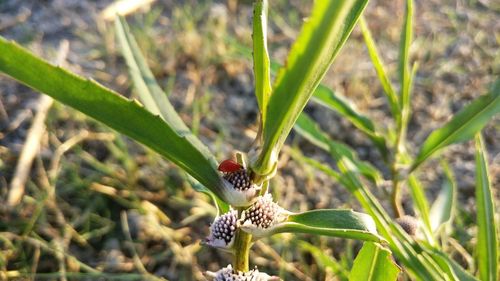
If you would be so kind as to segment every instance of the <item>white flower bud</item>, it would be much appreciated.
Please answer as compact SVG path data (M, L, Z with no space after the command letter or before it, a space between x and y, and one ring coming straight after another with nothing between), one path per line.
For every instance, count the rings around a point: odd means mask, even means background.
M206 276L210 278L214 281L280 281L279 277L273 276L269 276L268 274L260 272L256 268L247 272L243 272L234 270L231 265L226 266L228 267L223 268L216 272L206 272Z
M218 248L227 249L231 249L233 245L237 228L237 212L234 210L229 211L229 212L219 216L216 218L210 227L210 234L203 243L210 246Z
M257 238L260 238L269 235L276 226L285 221L291 213L278 205L279 204L274 203L271 194L265 194L264 196L260 196L255 203L242 213L241 218L238 223L241 229L253 235Z

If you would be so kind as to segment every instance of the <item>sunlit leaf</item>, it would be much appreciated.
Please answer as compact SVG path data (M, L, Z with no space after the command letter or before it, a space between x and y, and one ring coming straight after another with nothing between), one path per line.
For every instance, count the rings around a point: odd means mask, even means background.
M349 277L349 281L386 281L397 280L400 269L395 263L391 256L391 252L379 244L370 242L365 242L362 248L356 258Z
M443 162L443 166L445 173L445 177L442 186L441 190L432 205L430 212L430 220L432 231L436 233L440 230L442 226L451 223L453 215L453 209L456 204L456 183L454 179L454 176L451 170L445 162Z
M426 160L440 149L448 145L468 140L472 138L476 132L480 131L492 117L500 112L500 79L493 86L489 93L478 98L465 107L460 111L446 124L442 127L432 132L422 145L419 153L413 163L411 170L414 170Z
M353 163L357 171L376 183L379 183L382 179L382 177L377 169L370 164L359 159L356 152L345 144L331 140L319 127L317 123L306 114L302 113L299 117L294 127L295 131L315 145L324 150L336 155L338 155L333 157L345 157Z
M359 113L359 111L346 99L335 93L324 85L319 85L315 91L312 100L326 107L335 111L343 117L350 121L353 125L367 135L379 150L384 158L388 157L388 149L386 145L384 137L378 133L372 121L367 117Z
M477 217L478 230L477 241L477 260L479 271L480 280L491 281L498 280L498 245L497 227L495 221L495 208L493 199L491 182L489 177L488 168L487 152L480 133L475 136L476 152L476 195Z
M252 36L253 40L253 56L255 84L255 93L261 113L262 123L264 125L266 118L266 110L271 91L270 60L267 47L267 24L268 4L268 0L259 0L254 2L253 32Z
M263 142L260 154L252 165L253 169L260 175L266 175L271 172L274 167L277 155L300 113L318 85L351 32L356 22L367 3L367 0L348 0L346 1L315 1L311 15L303 27L289 54L286 64L279 72L273 87L273 93L269 101L266 121L263 131Z
M361 18L360 23L361 28L364 39L372 62L376 71L377 75L387 97L392 114L395 119L399 120L400 116L400 112L399 99L395 92L385 69L386 69L382 60L378 52L375 42L372 37L371 33L364 19L365 18Z
M46 94L63 103L70 106L141 143L162 155L176 164L224 200L223 191L224 184L217 170L213 159L204 152L195 147L189 139L191 134L189 131L179 132L173 128L159 117L152 114L135 101L124 98L115 92L102 86L94 81L85 79L59 67L54 66L32 54L19 46L0 37L0 71L8 75L22 83L34 89Z
M305 233L362 240L379 242L383 240L377 233L375 224L372 218L368 215L350 210L332 209L318 209L290 215L286 221L274 226L270 233L274 234L281 233Z

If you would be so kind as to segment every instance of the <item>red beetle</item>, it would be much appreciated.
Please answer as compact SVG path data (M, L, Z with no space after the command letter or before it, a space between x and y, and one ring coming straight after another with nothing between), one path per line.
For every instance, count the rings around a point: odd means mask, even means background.
M225 173L229 173L238 171L243 168L243 166L236 162L230 159L228 159L223 161L222 161L218 167L218 170Z

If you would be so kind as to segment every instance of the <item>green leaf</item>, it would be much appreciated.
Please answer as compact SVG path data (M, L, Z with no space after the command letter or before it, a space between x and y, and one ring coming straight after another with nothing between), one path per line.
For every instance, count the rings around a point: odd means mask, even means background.
M387 158L389 152L386 145L384 137L377 132L375 126L368 117L358 113L358 110L348 100L332 91L332 90L325 86L320 84L315 91L312 100L322 105L339 113L343 117L350 121L353 125L367 135L379 150L384 158Z
M287 221L279 224L272 230L272 234L281 233L306 233L354 239L379 242L383 240L377 233L375 224L372 218L367 214L355 212L351 210L329 209L319 209L290 215Z
M500 112L500 80L497 80L493 86L491 92L478 98L465 107L452 118L447 124L431 133L422 146L419 153L415 159L411 169L413 171L428 158L442 148L451 144L468 140L472 138L476 132L480 131L492 117Z
M132 78L140 100L149 111L156 115L160 115L171 127L181 132L189 132L189 129L178 115L168 99L166 95L158 84L139 48L135 39L131 33L129 28L124 18L120 17L115 17L115 26L118 40L120 44L122 54L127 64L130 75Z
M268 0L254 0L253 35L253 60L254 66L255 88L255 92L260 110L261 114L261 123L264 124L266 119L266 110L269 98L272 90L271 86L270 67L270 60L267 45L267 24L268 4Z
M168 99L165 93L158 84L139 48L137 43L123 17L116 17L115 22L115 26L122 53L126 61L130 74L132 78L140 100L149 111L156 115L160 115L166 123L180 135L182 136L201 152L208 159L212 162L215 167L216 161L205 145L196 137L182 120ZM220 199L211 194L211 191L205 188L200 190L201 183L195 181L190 181L195 189L208 194L214 199L216 203L220 203ZM217 204L219 209L224 206Z
M441 190L432 205L430 212L430 221L433 233L438 233L441 229L443 227L451 224L453 217L453 209L456 203L456 184L453 173L445 161L441 163L445 172L445 178Z
M476 152L476 197L478 233L477 238L477 257L480 279L486 281L496 281L498 277L498 246L497 227L495 223L495 209L488 170L487 152L480 133L475 136Z
M424 189L422 185L415 174L410 174L408 177L408 186L413 200L415 204L416 213L417 212L421 218L423 222L425 233L424 233L427 239L430 243L435 244L435 241L431 225L431 221L429 213L429 203L425 195Z
M266 175L273 171L278 154L296 120L348 37L361 13L367 4L367 0L347 0L345 1L315 1L311 16L304 25L288 56L286 66L279 71L267 109L266 123L263 129L263 145L257 159L252 163L252 167L257 174Z
M349 166L348 159L344 158L337 159L337 165L341 174L314 160L303 156L298 153L291 153L292 157L298 160L303 161L317 169L324 172L335 180L338 181L348 189L356 198L365 210L374 220L380 233L387 241L392 251L399 261L401 261L410 274L417 280L440 280L445 273L436 266L435 262L424 257L412 246L416 244L404 232L401 228L397 227L375 197L361 182L357 174L350 171Z
M469 273L453 260L446 254L438 250L434 249L435 250L430 250L426 253L429 253L443 271L445 271L447 275L451 280L470 281L479 281Z
M388 100L392 115L396 120L400 119L399 99L395 92L393 87L388 76L383 62L379 54L375 43L373 39L370 31L363 17L360 19L360 24L364 40L369 53L370 57L375 69L380 82Z
M330 109L335 111L343 117L344 117L369 137L379 150L384 158L388 157L388 149L385 142L385 138L377 131L377 129L368 117L360 113L352 102L347 98L338 94L323 84L320 84L316 89L313 94L312 100L317 103ZM243 45L238 41L227 38L228 43L235 47L238 51L238 53L246 57L250 58L251 50ZM271 61L271 72L275 73L283 66L274 61Z
M382 177L378 170L370 164L359 159L356 152L345 144L331 140L319 127L317 123L306 114L302 113L299 117L294 127L295 131L318 147L331 153L334 158L345 157L350 160L355 167L356 171L362 174L375 183L379 183L382 181Z
M187 131L181 134L166 123L159 117L152 114L135 101L129 100L93 81L82 78L59 67L54 66L30 53L16 44L0 37L0 71L8 75L22 83L34 89L46 94L63 103L70 106L141 143L162 155L176 164L221 198L225 199L223 194L224 182L217 171L213 161L203 152L199 151L188 139L191 132Z
M400 40L399 65L399 78L401 85L401 89L399 102L402 109L405 105L405 104L409 104L409 89L410 81L409 58L409 54L412 37L413 11L413 0L407 0L406 2L405 15L403 29Z
M354 261L354 264L349 277L349 281L386 281L397 280L400 270L391 257L391 252L387 249L376 243L369 242L365 242L362 248Z

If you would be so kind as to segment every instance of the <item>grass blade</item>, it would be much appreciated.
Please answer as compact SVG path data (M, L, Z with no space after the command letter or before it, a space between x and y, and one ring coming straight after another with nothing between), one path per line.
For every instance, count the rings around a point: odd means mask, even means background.
M341 173L339 173L312 159L302 156L298 153L291 153L294 158L304 162L319 170L324 172L335 180L339 182L353 194L365 210L374 220L382 236L387 240L393 254L404 264L406 268L416 280L441 280L446 273L442 271L434 261L426 256L422 255L419 250L414 249L415 242L410 238L404 232L400 227L396 227L393 221L374 196L361 182L357 175L349 170L350 164L348 159L344 158L337 159L337 165Z
M298 38L292 47L287 60L286 66L279 71L269 103L267 110L266 122L263 131L263 142L260 154L252 166L256 173L263 175L271 173L275 165L277 155L296 120L346 40L367 3L367 0L348 0L346 1L315 1L311 16L304 25Z
M497 280L498 268L498 249L497 230L495 222L495 208L493 200L490 180L488 172L487 157L486 149L480 133L475 136L476 152L476 197L478 233L477 238L477 257L480 279L486 281L493 281Z
M159 86L139 48L135 39L131 33L126 21L123 17L115 17L115 24L117 37L121 47L121 52L127 64L130 75L132 78L140 100L149 111L156 115L160 115L163 119L173 127L182 131L190 131L175 111L165 94Z
M470 281L479 281L464 269L446 254L438 250L429 250L431 257L437 262L441 269L442 269L450 276L451 280Z
M318 147L330 153L335 158L344 157L350 160L350 161L354 166L355 170L363 175L376 184L380 183L382 181L382 177L378 170L370 164L359 159L356 152L348 146L342 143L331 140L319 127L317 123L306 114L302 113L299 117L294 128L296 132Z
M348 120L357 128L367 135L379 150L385 159L388 157L388 149L386 145L384 137L378 133L372 121L367 117L358 113L358 111L349 101L337 94L327 87L320 84L315 91L312 100L325 107L335 111Z
M61 68L56 67L41 59L14 43L0 37L0 71L8 75L22 83L34 89L46 94L63 103L70 106L141 143L162 155L179 166L224 200L222 189L224 184L217 170L214 161L192 144L185 135L180 134L159 117L152 114L135 101L127 99L91 80L85 79Z
M434 235L433 237L432 232L431 221L429 213L429 203L425 195L424 189L421 183L415 174L410 174L408 178L408 186L413 200L415 204L416 211L422 219L425 231L426 238L430 243L435 244Z
M403 27L403 32L402 30L400 41L399 64L398 68L399 72L399 78L401 85L400 99L399 100L401 109L407 103L409 102L408 98L409 98L410 73L409 64L409 54L412 37L413 11L413 0L407 0L406 2L405 15Z
M355 260L349 277L349 281L387 281L396 280L400 271L399 267L395 263L392 259L390 251L378 244L369 242L365 242L362 248L358 254Z
M419 153L415 159L411 168L411 171L415 170L421 164L440 149L451 144L471 139L475 133L481 130L492 117L500 112L500 80L497 80L489 93L478 98L465 107L452 118L447 124L431 133L422 146Z
M383 62L379 54L375 43L373 39L370 31L363 17L360 20L360 24L364 40L369 53L370 57L375 69L380 82L388 100L392 115L396 120L400 120L400 112L399 99L395 92L393 87L388 76Z
M268 4L268 0L259 0L254 1L253 34L253 58L254 66L255 88L255 92L260 110L261 114L261 123L264 124L266 119L266 110L269 98L272 90L271 86L270 67L270 60L267 45L267 26Z
M173 107L164 91L161 89L140 50L136 41L123 17L115 17L115 24L117 36L120 43L122 54L126 62L140 100L148 110L154 114L162 117L178 134L183 136L188 141L213 162L215 162L214 158L211 154L206 146L196 137L182 120ZM227 206L208 189L192 178L188 179L195 190L208 194L215 202L219 210Z

